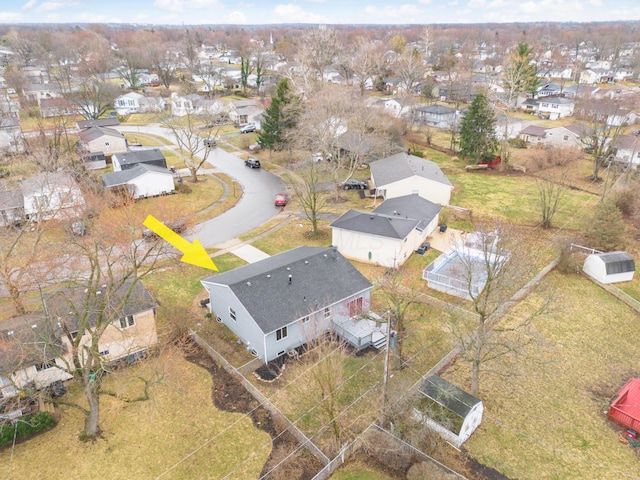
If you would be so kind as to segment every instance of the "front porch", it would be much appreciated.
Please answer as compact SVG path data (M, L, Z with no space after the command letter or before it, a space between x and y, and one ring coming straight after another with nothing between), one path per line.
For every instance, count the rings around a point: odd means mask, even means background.
M386 345L388 324L378 315L373 312L369 312L366 318L362 317L352 317L341 322L333 320L333 330L343 339L357 350L361 350L370 346L380 349Z

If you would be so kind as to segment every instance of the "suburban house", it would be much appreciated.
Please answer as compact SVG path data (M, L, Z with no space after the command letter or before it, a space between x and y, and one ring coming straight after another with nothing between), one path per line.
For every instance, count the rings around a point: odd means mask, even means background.
M370 320L376 316L370 310L370 299L372 284L334 248L312 247L304 246L207 278L201 282L209 295L211 312L214 319L228 327L251 352L266 363L290 352L330 330L334 331L358 350L372 345L379 347L386 344L386 325Z
M115 116L108 117L95 119L83 120L76 122L78 128L81 130L91 127L112 127L120 125L119 119Z
M536 91L536 97L543 97L556 96L561 95L562 91L562 86L557 83L553 82L548 82L540 85Z
M415 109L415 117L417 123L432 126L439 128L448 129L455 125L458 120L458 112L453 108L440 105L428 105L430 106L425 106Z
M583 272L600 283L607 284L634 280L635 264L633 258L628 253L621 251L613 251L615 252L595 253L588 255L583 265Z
M24 199L20 187L12 185L8 182L0 180L0 227L12 225L21 221L24 217Z
M617 423L625 428L633 429L637 432L640 431L640 378L631 378L622 388L611 403L607 415L609 419Z
M572 146L570 147L584 148L584 145L581 140L587 132L588 128L582 125L576 124L568 125L545 129L545 134L543 140L543 144L551 146L559 147Z
M412 98L408 98L397 98L381 99L382 104L384 111L397 118L409 116L411 115L415 102Z
M419 387L419 397L414 410L414 417L419 420L438 433L456 447L460 447L471 435L475 431L482 421L484 407L482 401L474 396L436 375L425 378Z
M124 170L109 172L102 175L102 179L104 187L121 193L125 193L133 198L137 199L169 194L175 191L175 185L173 175L166 167L159 167L155 165L143 163L138 164Z
M130 92L116 98L114 102L115 109L118 115L126 115L134 113L142 113L163 112L166 106L166 101L160 97L147 97L139 93L134 92Z
M575 103L572 99L561 96L547 96L542 98L538 98L538 107L537 111L539 115L547 117L551 120L556 120L560 118L565 118L574 114Z
M62 97L62 91L58 83L36 83L26 85L22 88L24 97L29 101L36 103L43 99Z
M8 153L18 153L24 151L24 141L20 125L20 120L16 117L8 116L10 117L0 117L0 151Z
M45 118L67 116L80 114L80 109L76 103L64 97L57 97L53 98L45 98L38 101L42 118Z
M226 114L229 109L228 105L216 99L207 99L199 95L195 94L186 95L182 96L175 92L171 93L171 112L174 116L199 115L217 116Z
M549 130L549 127L543 127L536 125L529 125L519 132L519 137L527 143L538 143L543 144L545 139L547 130Z
M256 124L256 119L264 113L264 109L261 103L256 100L238 100L232 102L229 111L229 119L237 126L243 126L250 123L256 125L257 129L260 126Z
M33 221L45 220L63 216L67 218L77 216L84 206L84 198L78 185L70 175L59 173L52 173L44 172L20 182L20 189L23 197L24 213L26 217Z
M97 313L107 308L116 310L109 315L117 319L105 329L99 340L99 352L108 363L121 360L132 361L143 356L145 351L158 344L155 317L156 302L139 280L136 284L126 283L119 289L114 290L104 306L99 295L87 296L84 291L61 290L45 297L46 310L16 317L0 322L0 398L15 397L22 390L29 388L42 389L55 382L68 380L72 377L64 368L72 361L70 337L76 338L80 322L85 320L95 326ZM85 335L79 345L88 344L91 340L90 335Z
M162 152L157 147L152 149L139 150L122 153L117 153L112 156L112 161L113 171L116 172L132 168L139 164L153 165L162 168L166 169L167 165L166 160Z
M640 138L634 135L618 135L614 140L613 150L614 160L621 163L637 168L638 164L640 164Z
M92 126L80 131L78 135L80 141L79 146L80 151L92 153L101 152L108 156L121 152L126 152L128 149L128 144L126 139L123 134L116 130L111 128L98 126Z
M332 244L347 258L393 268L401 266L413 251L419 247L438 225L438 215L442 207L415 194L411 194L386 200L371 212L365 212L350 210L334 221L330 226L332 230Z
M454 187L436 163L429 160L405 153L399 153L376 161L370 164L371 179L375 189L375 195L387 199L404 196L412 193L416 193L426 200L445 206L449 204L451 192Z
M519 137L518 136L524 127L524 121L516 117L505 115L498 115L496 119L495 130L496 138L500 140Z

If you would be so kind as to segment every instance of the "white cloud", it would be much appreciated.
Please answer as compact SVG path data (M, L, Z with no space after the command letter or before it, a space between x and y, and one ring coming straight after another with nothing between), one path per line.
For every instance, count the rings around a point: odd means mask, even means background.
M328 18L304 11L300 6L292 4L279 4L273 9L274 16L278 22L289 23L326 23Z
M223 17L223 22L229 24L247 24L247 19L244 13L237 11L233 11Z
M422 5L427 5L432 3L432 0L419 0L418 3Z
M55 11L66 8L73 7L77 7L83 5L79 2L74 0L61 0L57 1L48 1L44 2L37 7L35 11L42 12L50 12Z
M37 0L30 0L22 6L23 11L24 10L27 10L32 8L37 4Z
M184 0L155 0L153 4L154 7L164 10L173 11L182 11L184 8Z
M222 6L218 0L191 0L186 2L187 8L199 9L214 8L222 8Z
M471 0L467 3L467 7L470 8L484 8L486 7L486 3L485 0Z
M5 23L11 23L20 21L23 19L23 15L19 13L15 12L0 12L0 22Z
M416 19L414 17L423 13L419 8L414 5L409 4L405 4L398 7L394 6L386 6L381 8L369 5L370 6L365 7L365 13L369 16L377 19L392 18L405 18L408 23Z

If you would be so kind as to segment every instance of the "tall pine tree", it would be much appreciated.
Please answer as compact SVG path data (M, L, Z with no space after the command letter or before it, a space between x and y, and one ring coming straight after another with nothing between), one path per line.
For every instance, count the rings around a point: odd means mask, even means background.
M288 79L283 78L278 81L275 94L271 100L271 104L265 111L261 130L258 137L262 147L272 150L281 150L287 148L290 143L290 132L296 127L300 111L299 110L300 102L298 97L292 94Z
M464 116L460 124L460 153L463 158L470 157L471 161L478 163L483 160L488 160L492 158L498 146L495 131L496 118L494 112L485 95L481 93L475 96L470 106Z

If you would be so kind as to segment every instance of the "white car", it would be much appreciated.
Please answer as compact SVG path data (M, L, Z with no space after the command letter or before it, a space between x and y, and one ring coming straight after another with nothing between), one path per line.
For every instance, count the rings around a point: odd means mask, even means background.
M247 133L254 132L256 131L256 126L252 124L248 124L239 129L241 134Z

